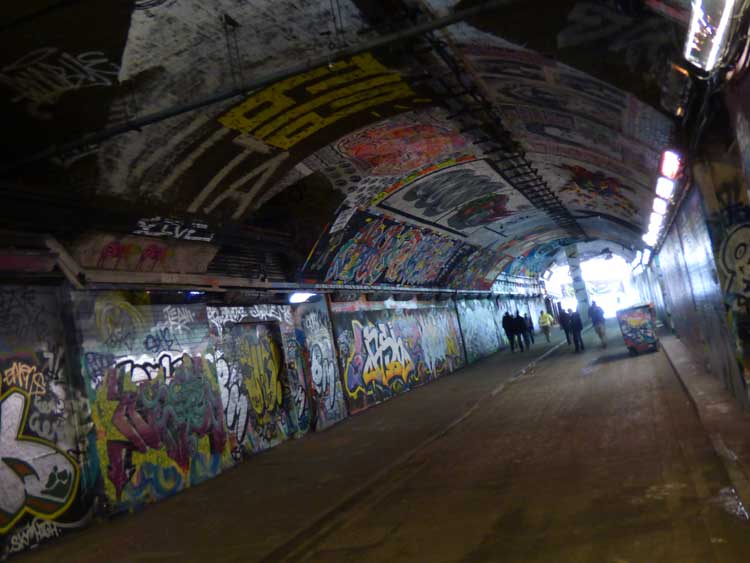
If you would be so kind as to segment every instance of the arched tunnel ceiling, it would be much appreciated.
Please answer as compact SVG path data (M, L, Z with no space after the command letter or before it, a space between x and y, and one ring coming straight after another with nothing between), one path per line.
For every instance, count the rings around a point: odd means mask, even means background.
M302 281L487 289L498 274L533 275L543 272L562 246L583 240L603 240L637 248L649 213L660 152L671 142L673 123L653 107L608 82L607 59L626 66L633 89L655 105L659 92L655 77L638 66L671 56L680 25L651 11L632 19L601 3L560 1L542 22L530 16L530 2L511 2L496 15L455 25L426 37L337 59L234 98L18 168L2 177L11 201L5 213L20 215L26 204L12 205L32 193L36 204L53 210L63 197L92 216L65 215L68 244L74 248L88 245L90 232L153 235L151 217L170 217L183 224L196 221L214 233L261 226L290 234L297 277ZM19 8L2 8L6 15L0 84L6 94L0 111L12 134L4 136L3 159L8 166L46 147L204 97L412 25L406 14L423 21L453 8L453 2L339 1L333 18L329 2L274 0L147 0L104 3L83 0L65 3L36 1L36 8L54 7L34 17ZM592 13L614 17L610 32L635 38L643 53L621 44L607 52L590 46L608 37L592 32ZM550 53L549 34L558 39L555 57L577 61L600 78L536 52L531 46ZM43 226L18 219L8 225L55 232L53 213ZM521 174L524 154L539 179ZM551 212L556 200L576 227ZM546 195L532 197L530 187L546 181ZM221 236L193 238L222 248Z

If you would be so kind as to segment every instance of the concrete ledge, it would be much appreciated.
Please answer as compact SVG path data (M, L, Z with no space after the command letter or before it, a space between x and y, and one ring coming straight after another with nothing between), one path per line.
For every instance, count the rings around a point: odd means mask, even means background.
M745 517L750 509L750 414L742 408L716 377L708 373L693 361L687 348L681 341L672 335L661 337L662 349L686 391L709 437L715 451L722 463L737 494L745 508Z

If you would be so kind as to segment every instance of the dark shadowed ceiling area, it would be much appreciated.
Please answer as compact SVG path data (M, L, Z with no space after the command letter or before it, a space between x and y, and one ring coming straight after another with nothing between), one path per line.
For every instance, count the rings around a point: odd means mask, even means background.
M52 236L83 271L233 276L256 281L488 289L499 274L535 276L545 271L566 244L589 241L631 251L641 247L661 152L674 141L676 122L659 110L660 78L683 44L689 2L515 1L497 2L494 10L418 35L407 31L484 3L437 0L111 0L43 1L3 4L0 73L0 114L5 125L2 146L3 222L9 231Z

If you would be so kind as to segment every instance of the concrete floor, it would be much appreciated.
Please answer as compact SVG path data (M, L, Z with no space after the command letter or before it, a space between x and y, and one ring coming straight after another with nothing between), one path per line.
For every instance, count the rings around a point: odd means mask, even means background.
M629 358L615 326L609 327L610 345L606 350L596 347L589 332L586 354L575 355L563 345L519 378L513 378L529 360L550 348L539 345L530 354L499 354L442 380L363 413L323 433L284 444L207 483L136 514L100 524L13 560L84 562L207 561L482 561L628 563L675 562L750 562L750 530L726 474L693 407L662 352Z

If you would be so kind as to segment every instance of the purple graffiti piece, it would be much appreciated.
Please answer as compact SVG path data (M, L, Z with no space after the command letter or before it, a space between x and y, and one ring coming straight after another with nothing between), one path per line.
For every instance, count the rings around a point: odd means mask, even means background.
M130 453L132 448L131 444L120 441L107 441L107 450L109 462L107 471L107 475L115 488L118 500L121 498L122 492L125 486L130 480L135 472Z
M220 397L203 373L201 357L194 358L184 355L169 381L159 378L139 384L136 391L123 392L121 378L130 376L122 371L110 370L106 381L109 400L119 402L112 419L113 424L128 441L109 441L107 445L109 460L108 476L117 490L118 499L136 470L130 459L132 450L145 453L150 449L164 449L169 457L185 472L189 471L191 461L197 450L197 440L208 435L212 453L221 454L228 440L224 429L223 408Z
M150 423L151 421L143 418L136 408L136 395L129 395L123 398L115 411L113 415L112 421L116 428L129 440L136 450L143 453L149 448L158 448L160 441L159 434Z
M364 377L363 379L364 369L364 359L362 355L364 348L364 344L361 331L354 329L354 339L351 359L347 367L347 375L346 379L347 387L350 393L355 393L358 388L365 388Z

